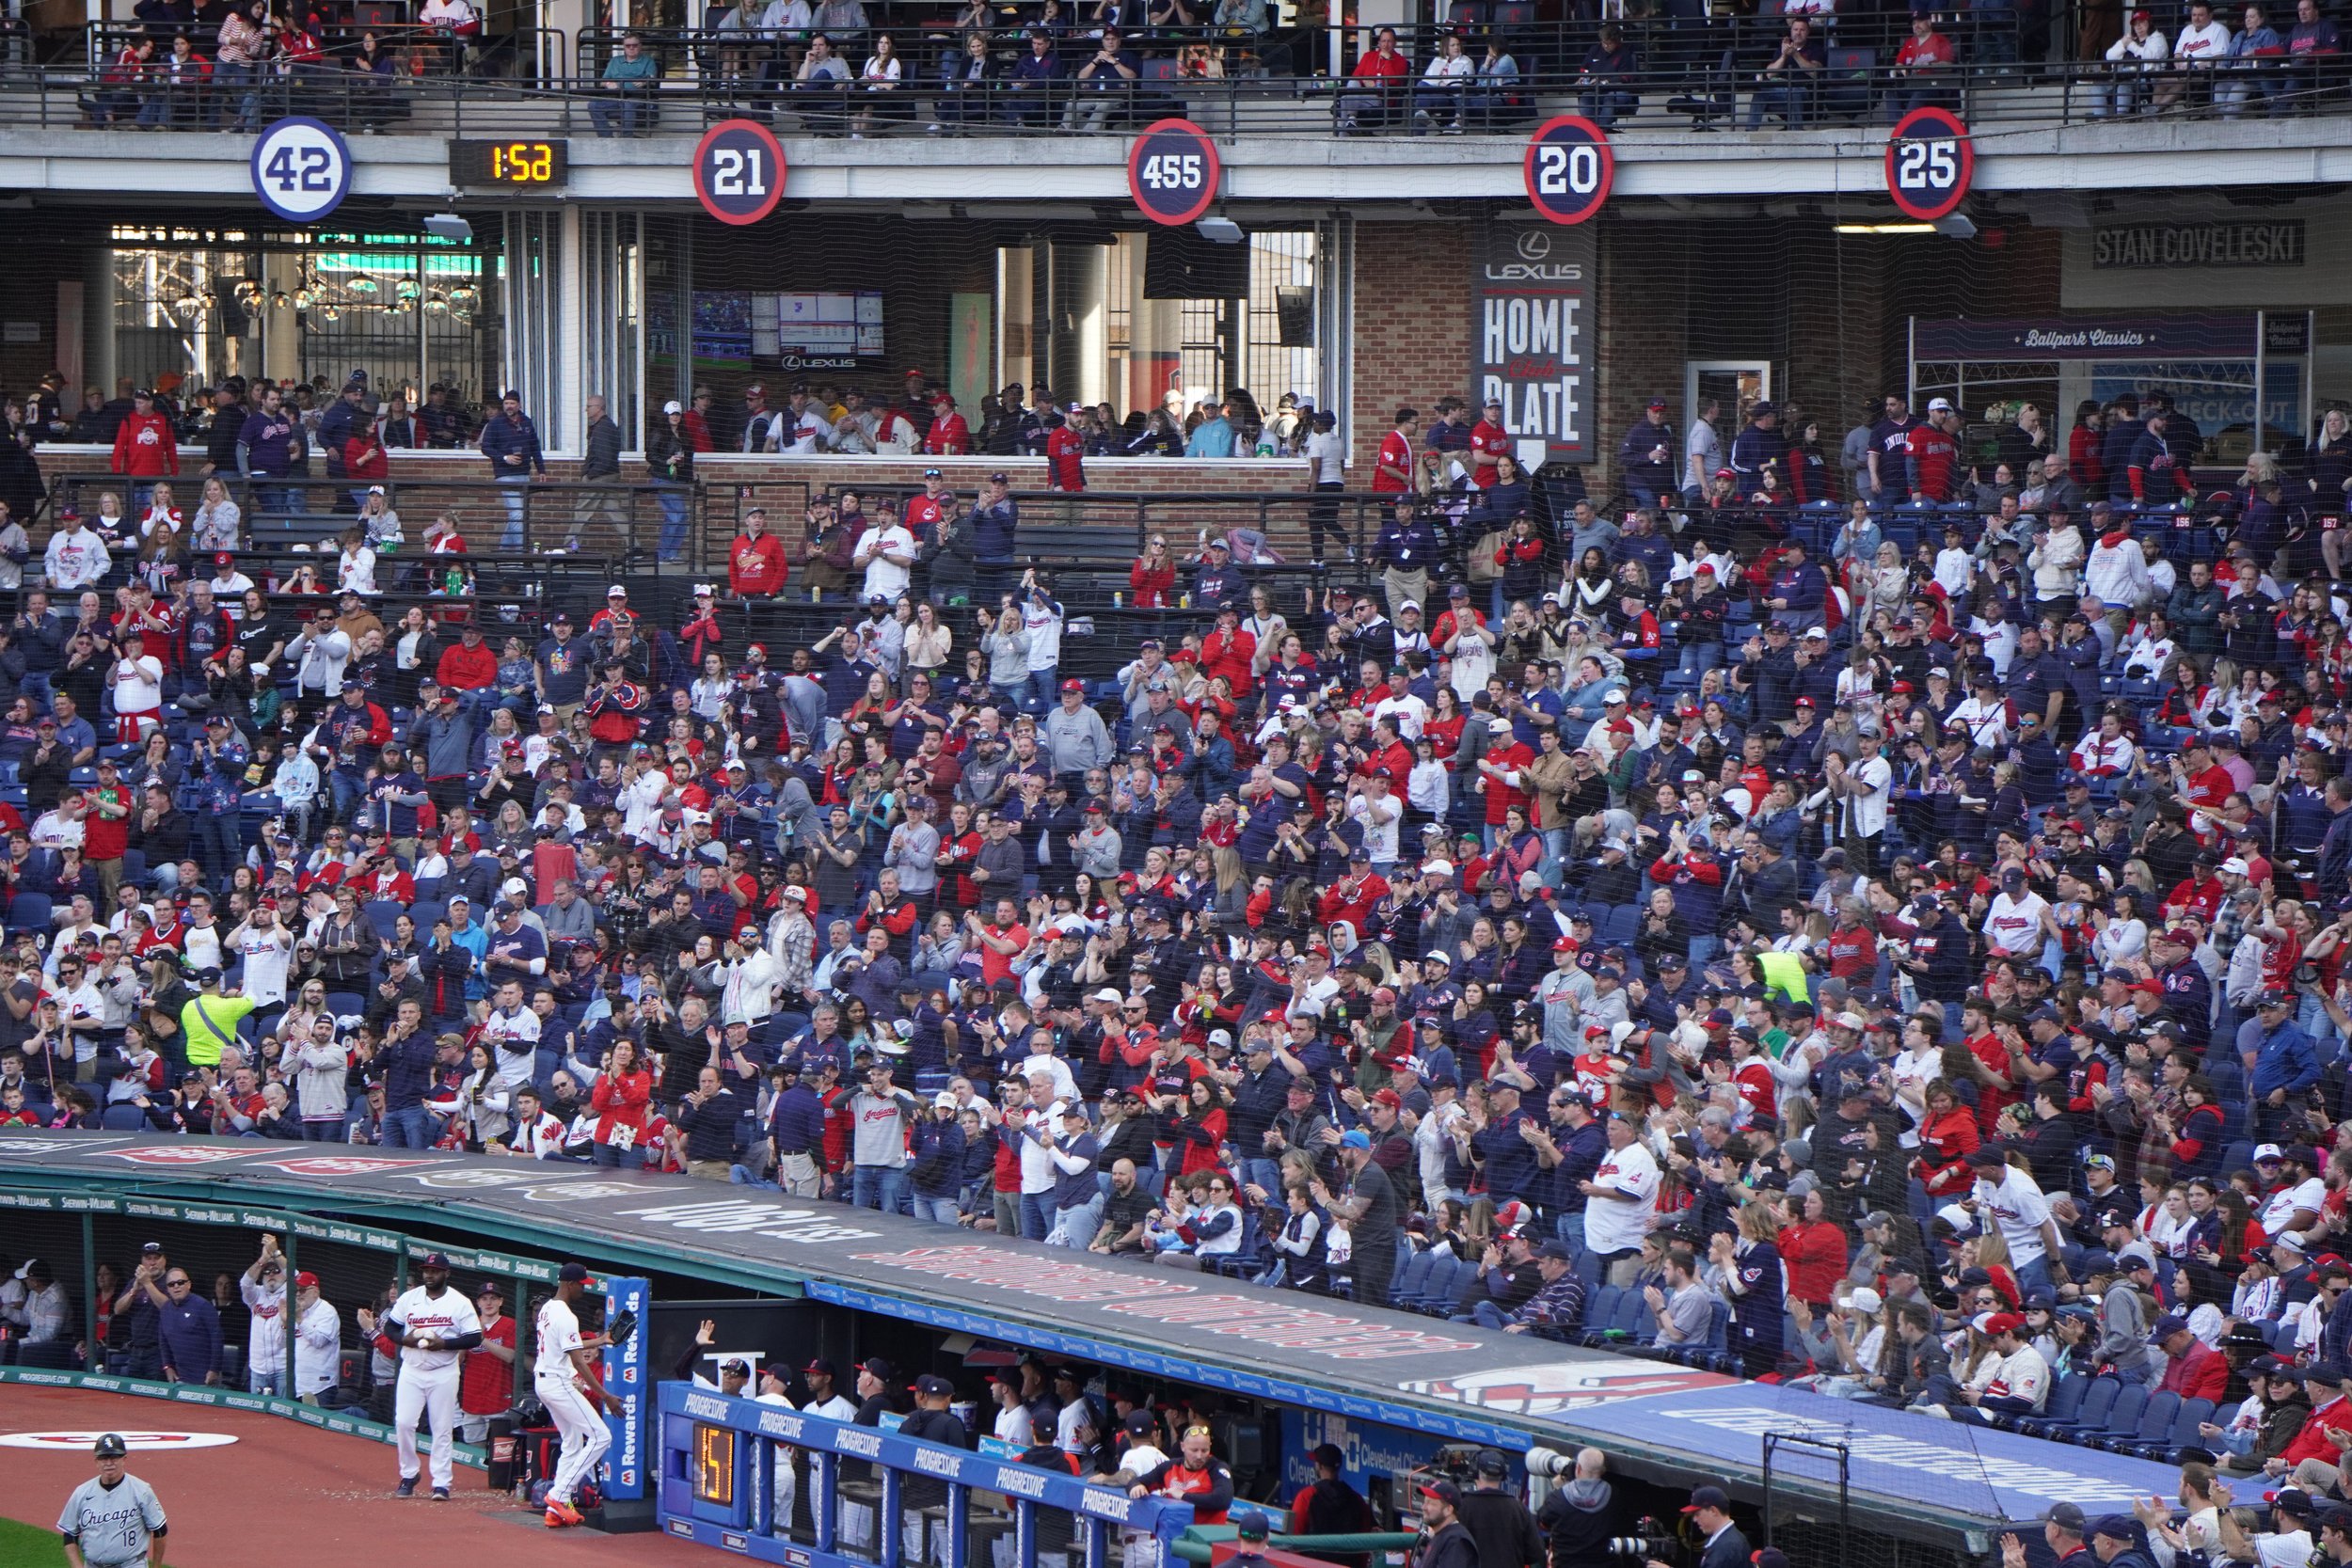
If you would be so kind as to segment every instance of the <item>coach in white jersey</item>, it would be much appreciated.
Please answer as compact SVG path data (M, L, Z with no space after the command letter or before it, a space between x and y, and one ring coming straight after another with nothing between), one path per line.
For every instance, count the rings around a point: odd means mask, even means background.
M161 1568L167 1527L166 1513L151 1485L126 1472L127 1445L121 1436L107 1433L93 1446L99 1475L78 1487L68 1499L57 1522L69 1568L128 1568L140 1563Z
M434 1501L448 1501L452 1481L461 1353L483 1342L479 1318L469 1300L449 1288L450 1268L445 1256L435 1252L421 1259L419 1271L423 1283L402 1294L375 1328L380 1348L398 1347L400 1358L394 1418L400 1477L397 1495L413 1497L419 1479L416 1430L421 1414L429 1418L431 1433L431 1488ZM363 1316L362 1329L371 1327Z
M596 1387L591 1352L583 1340L574 1306L586 1291L588 1270L577 1261L563 1264L554 1294L540 1307L535 1321L533 1390L561 1433L560 1455L547 1497L546 1525L551 1529L580 1524L583 1517L573 1504L581 1482L593 1478L612 1442L610 1430L585 1390ZM597 1399L606 1412L620 1416L626 1407L617 1396L598 1390Z

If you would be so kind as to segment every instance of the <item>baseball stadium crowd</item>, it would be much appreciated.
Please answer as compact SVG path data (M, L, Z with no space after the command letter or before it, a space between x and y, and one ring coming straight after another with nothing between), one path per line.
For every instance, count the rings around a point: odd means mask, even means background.
M743 629L805 569L752 514L719 580L675 610L637 609L627 584L498 651L453 610L371 635L322 600L159 598L114 570L71 620L30 593L14 648L69 627L82 656L16 691L0 734L8 943L0 963L0 1123L432 1148L672 1173L1646 1354L2002 1425L2166 1412L2220 1461L2337 1490L2342 1449L2315 1424L2352 1382L2352 1146L2343 1135L2352 844L2344 600L2312 482L2263 462L2233 477L2169 449L2163 411L2116 406L2129 476L2083 443L2008 485L1997 439L1978 462L1949 409L1889 403L1851 512L1771 501L1804 454L1760 404L1708 484L1704 442L1646 411L1623 443L1634 510L1551 512L1516 472L1500 424L1448 405L1428 437L1461 482L1422 491L1419 416L1404 409L1374 465L1389 522L1319 578L1238 563L1227 539L1148 540L1128 581L1152 628L1115 673L1089 680L1002 475L967 503L946 486L827 512L851 608L816 637L770 648ZM277 701L186 673L205 650L245 650Z

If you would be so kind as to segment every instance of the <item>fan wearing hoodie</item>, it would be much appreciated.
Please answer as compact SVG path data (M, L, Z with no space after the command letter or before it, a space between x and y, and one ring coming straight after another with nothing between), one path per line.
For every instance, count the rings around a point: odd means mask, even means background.
M2101 532L2087 556L2084 570L2086 591L2108 609L2110 619L2119 635L2133 616L2149 602L2153 591L2144 555L2126 517L2113 517L2108 531Z
M1613 1560L1607 1543L1616 1531L1617 1514L1612 1483L1605 1480L1606 1455L1597 1448L1584 1448L1576 1454L1573 1476L1553 1490L1537 1514L1537 1523L1549 1541L1552 1568L1604 1568Z

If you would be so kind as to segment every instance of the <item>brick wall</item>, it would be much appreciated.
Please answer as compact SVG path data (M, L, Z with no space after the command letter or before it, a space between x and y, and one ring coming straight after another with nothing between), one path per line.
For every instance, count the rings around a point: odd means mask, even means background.
M1362 475L1358 487L1368 488L1370 467L1401 403L1421 410L1425 430L1433 403L1442 395L1471 396L1474 348L1468 294L1473 250L1472 220L1421 223L1361 222L1357 224L1352 461Z

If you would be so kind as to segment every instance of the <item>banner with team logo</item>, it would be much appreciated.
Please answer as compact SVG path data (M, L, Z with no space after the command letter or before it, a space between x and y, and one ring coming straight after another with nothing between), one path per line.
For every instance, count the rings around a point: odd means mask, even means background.
M1597 243L1590 227L1564 227L1537 219L1494 219L1486 224L1475 247L1471 326L1473 404L1502 403L1502 422L1522 466L1531 473L1548 461L1583 463L1594 457L1592 380Z

